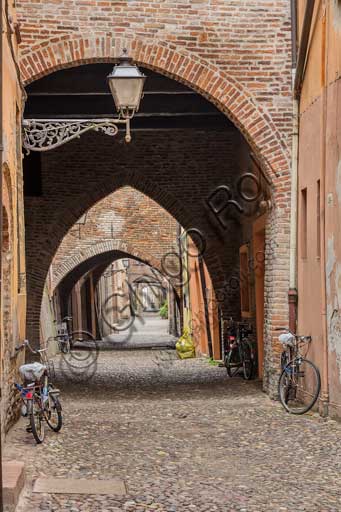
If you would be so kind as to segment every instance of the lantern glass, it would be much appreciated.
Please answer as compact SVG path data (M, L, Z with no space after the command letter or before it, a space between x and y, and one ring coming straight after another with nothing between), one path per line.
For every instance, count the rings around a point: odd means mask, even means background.
M108 82L115 104L117 111L126 116L128 112L133 114L139 109L140 101L142 96L143 88L146 77L145 75L141 73L137 66L133 65L128 59L124 59L120 64L115 66L112 72L108 77Z

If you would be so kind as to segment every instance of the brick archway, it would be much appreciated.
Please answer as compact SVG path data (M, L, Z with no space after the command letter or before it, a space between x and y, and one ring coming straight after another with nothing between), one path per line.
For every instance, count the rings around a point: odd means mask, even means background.
M288 117L284 114L280 121L271 115L265 104L234 78L214 64L184 49L176 49L164 41L160 44L136 39L126 40L99 35L86 37L71 35L65 36L41 43L22 54L20 65L23 77L26 84L60 69L91 63L112 62L120 55L123 47L127 47L131 56L138 64L183 83L203 96L212 103L231 120L244 137L270 182L273 208L267 217L266 238L277 246L275 257L269 242L266 246L266 267L265 314L268 320L265 326L266 358L269 362L274 356L272 341L272 329L276 322L282 324L287 313L286 295L288 284L289 211L288 204L290 196L290 151L279 131L283 127L283 136L288 135L284 126ZM174 191L169 193L167 186L160 186L143 175L142 180L134 166L121 173L118 168L116 175L112 174L104 181L96 184L96 189L84 191L70 209L63 204L57 218L51 220L50 227L46 229L41 260L55 253L58 243L54 230L54 222L66 233L70 226L89 206L117 188L126 185L133 186L150 197L171 213L185 229L195 227L197 220L190 208L184 208ZM211 242L205 261L210 274L214 276L213 287L219 290L225 278L221 261L215 246L219 241L211 230L208 234ZM40 304L38 300L32 306L32 315L28 325L33 327L40 315ZM34 276L36 290L42 295L44 279ZM69 148L77 148L78 141L72 141ZM41 275L48 270L44 260ZM64 163L61 150L58 165ZM280 279L280 286L275 280Z
M121 253L125 255L124 257L130 257L142 261L162 273L160 262L150 255L135 249L129 244L121 240L107 240L101 243L97 243L86 249L81 251L76 255L65 257L64 261L54 270L54 275L53 290L55 290L67 275L71 274L75 269L87 261L101 255L113 253Z
M252 94L236 80L208 61L186 51L175 49L165 42L156 43L138 39L124 39L102 36L66 35L43 42L22 53L20 61L20 67L24 83L26 85L44 76L61 69L95 62L111 62L121 54L122 48L127 47L131 56L137 63L185 84L205 97L227 116L243 134L270 180L275 184L277 178L282 178L289 171L289 150L281 137L265 107L260 105Z

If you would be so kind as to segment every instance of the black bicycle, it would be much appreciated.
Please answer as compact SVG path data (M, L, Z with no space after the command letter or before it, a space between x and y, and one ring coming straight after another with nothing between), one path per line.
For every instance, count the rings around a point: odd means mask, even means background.
M65 316L60 324L57 324L57 333L56 338L60 352L65 353L63 354L69 353L72 348L73 339L71 334L70 336L70 323L72 320L72 316Z
M281 365L282 371L279 380L278 387L279 399L286 411L292 414L303 414L310 410L316 402L320 393L321 383L320 372L314 363L305 357L309 349L309 345L312 340L311 336L300 336L292 332L286 328L277 328L276 330L287 331L279 336L279 340L282 344L284 349L281 355ZM305 354L300 353L303 347L306 347Z
M242 371L243 378L247 380L252 379L254 375L255 363L254 351L251 343L248 337L252 332L252 328L249 323L241 322L234 322L231 318L227 330L225 345L224 363L229 377L233 377Z

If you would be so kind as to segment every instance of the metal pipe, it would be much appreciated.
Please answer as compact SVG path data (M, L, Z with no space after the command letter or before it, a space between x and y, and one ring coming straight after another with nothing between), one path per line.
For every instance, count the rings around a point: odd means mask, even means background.
M291 34L292 56L292 68L295 69L297 64L297 0L291 0Z
M328 416L329 390L328 346L327 306L326 275L326 253L325 232L326 228L325 209L325 200L326 188L325 184L326 174L326 164L327 154L326 150L327 138L327 97L326 74L326 57L327 53L326 48L327 41L326 32L326 13L324 10L322 21L322 52L321 81L322 95L321 124L321 164L320 187L320 238L321 254L320 258L321 274L322 327L323 333L323 366L321 388L321 396L322 410L320 411L323 416Z
M299 45L299 49L297 63L295 80L294 85L294 96L297 100L300 97L302 84L304 76L305 66L307 56L307 52L312 21L315 3L315 0L307 0L304 17L301 36Z
M181 238L183 234L183 231L181 226L178 222L177 227L177 236L179 256L179 260L180 268L179 270L181 282L182 282L183 278L183 269L184 271L183 263L183 256L182 243ZM184 319L184 300L183 285L179 287L179 292L180 306L179 313L180 319L179 317L180 323L180 333L181 335L183 331ZM186 267L187 269L187 264Z
M3 180L3 0L0 0L0 314L1 316L0 321L2 321L2 244L3 222L2 214ZM2 411L0 407L0 512L3 512L3 490L2 467ZM0 337L0 362L2 362L3 355L2 350L2 340ZM3 324L0 327L0 336L2 336L3 330ZM0 382L0 397L1 395L2 382ZM2 380L2 373L1 378Z
M293 122L292 145L291 174L291 206L290 229L290 260L289 283L289 292L288 296L289 306L289 326L292 331L296 332L297 316L297 221L297 205L298 197L297 193L298 185L298 150L299 128L298 114L299 110L299 103L297 99L293 98ZM295 71L293 69L293 80Z
M293 97L292 109L293 121L292 144L291 167L291 206L290 229L290 259L289 282L289 291L288 295L289 309L289 326L292 331L296 332L297 316L297 220L297 209L298 163L298 149L299 127L298 115L299 113L299 101ZM292 38L292 84L294 87L295 79L295 72L297 57L297 31L296 0L291 0L291 16Z
M198 260L199 266L200 278L203 298L204 304L205 322L207 339L208 345L209 354L210 358L213 358L213 350L212 337L210 323L210 318L208 306L207 295L206 283L204 266L204 262L202 256L199 256Z

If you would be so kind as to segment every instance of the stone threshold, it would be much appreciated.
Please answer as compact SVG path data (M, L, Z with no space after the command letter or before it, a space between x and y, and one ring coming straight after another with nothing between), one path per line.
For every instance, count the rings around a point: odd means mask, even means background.
M20 494L24 487L25 483L25 467L23 462L17 461L4 461L2 469L3 473L3 488L4 510L7 512L14 512L18 502Z
M123 495L127 494L126 486L124 481L119 479L102 480L96 479L76 479L68 478L40 477L35 480L33 488L33 493L64 494L75 494L98 495Z

